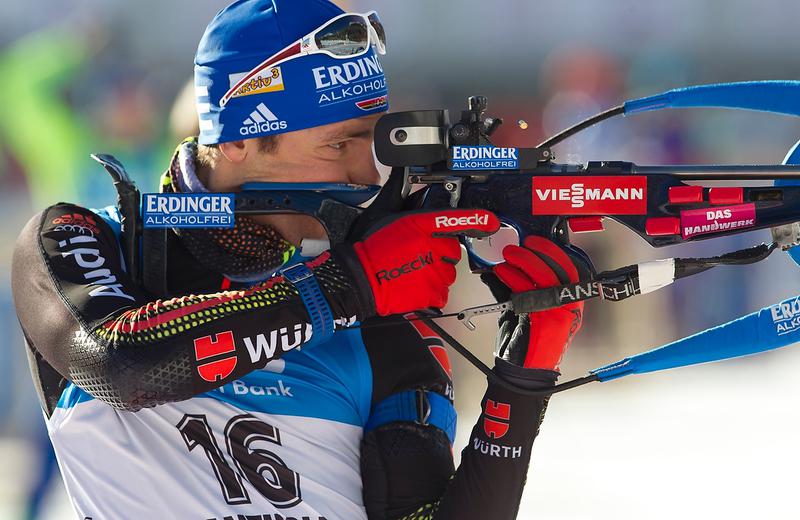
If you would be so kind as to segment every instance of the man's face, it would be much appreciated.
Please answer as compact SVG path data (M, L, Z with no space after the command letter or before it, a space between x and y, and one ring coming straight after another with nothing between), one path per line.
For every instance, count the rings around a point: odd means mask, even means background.
M314 183L319 182L361 184L380 184L380 175L375 164L372 148L375 125L380 115L372 115L318 127L280 134L275 149L268 151L260 149L258 141L254 139L221 145L221 151L231 160L226 168L215 169L208 186L213 192L238 191L241 185L248 182L299 182ZM325 236L322 226L312 217L293 215L264 215L256 217L257 221L277 227L286 239L297 245L302 238L321 238Z
M277 138L277 146L272 151L255 150L242 165L242 178L240 183L256 181L275 182L320 182L366 184L379 184L380 176L376 167L372 150L375 125L379 116L373 115L303 130L281 134Z

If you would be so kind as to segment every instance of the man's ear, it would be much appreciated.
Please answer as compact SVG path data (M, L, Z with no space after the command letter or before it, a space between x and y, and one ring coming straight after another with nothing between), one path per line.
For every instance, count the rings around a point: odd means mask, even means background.
M246 159L250 150L250 143L248 142L253 140L241 140L239 141L226 142L218 145L218 149L227 160L233 163L241 163Z

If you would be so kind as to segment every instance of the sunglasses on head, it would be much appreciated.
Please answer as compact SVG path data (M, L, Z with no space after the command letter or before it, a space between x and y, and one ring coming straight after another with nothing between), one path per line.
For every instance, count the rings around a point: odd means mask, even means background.
M384 28L376 12L372 11L364 14L356 13L344 13L332 19L264 61L249 72L228 90L219 103L223 106L246 84L264 70L281 64L298 57L314 54L324 54L339 59L346 59L367 53L371 46L375 46L379 54L383 55L386 51L386 37Z

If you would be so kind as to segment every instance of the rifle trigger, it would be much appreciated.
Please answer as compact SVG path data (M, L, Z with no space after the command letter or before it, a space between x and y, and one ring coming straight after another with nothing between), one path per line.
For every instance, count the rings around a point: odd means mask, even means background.
M510 300L502 303L490 304L468 308L461 311L457 314L457 319L461 321L470 331L476 330L476 327L471 320L472 317L480 315L502 312L504 311L514 309Z

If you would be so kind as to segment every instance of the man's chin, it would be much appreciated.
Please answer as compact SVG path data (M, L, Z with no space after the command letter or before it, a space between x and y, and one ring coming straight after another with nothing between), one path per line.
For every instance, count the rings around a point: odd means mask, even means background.
M308 215L292 214L273 214L269 215L254 215L250 216L254 221L262 225L272 227L286 240L296 246L300 246L302 239L307 238L319 240L327 240L328 236L323 225L313 217Z

